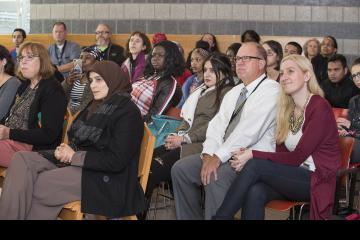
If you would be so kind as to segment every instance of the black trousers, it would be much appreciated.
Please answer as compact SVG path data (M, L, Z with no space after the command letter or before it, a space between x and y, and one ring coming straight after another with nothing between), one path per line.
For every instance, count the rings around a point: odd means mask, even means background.
M350 163L360 163L360 139L355 138L355 141L353 147L352 153L350 159Z
M281 200L310 201L310 171L300 167L296 167L275 163L271 161L259 159L250 159L242 169L229 189L222 204L213 219L233 219L238 210L242 209L242 214L241 218L245 220L262 220L265 216L265 204L272 200Z
M155 149L154 148L153 160L151 166L148 182L147 187L145 194L145 196L149 199L150 199L154 189L160 182L165 181L170 181L171 179L171 169L174 164L180 157L180 148L178 148L171 150L166 150L166 149L163 144L162 146L161 146Z

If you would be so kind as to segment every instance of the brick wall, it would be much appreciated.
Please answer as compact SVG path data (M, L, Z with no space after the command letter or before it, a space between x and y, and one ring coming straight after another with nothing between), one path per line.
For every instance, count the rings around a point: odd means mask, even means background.
M110 25L114 33L129 33L135 30L139 30L147 33L164 32L171 34L200 34L204 32L210 32L220 35L238 35L248 29L255 29L260 35L320 37L326 35L334 35L339 41L339 52L348 56L351 60L355 57L360 55L360 12L360 0L249 0L109 0L31 0L31 20L30 25L31 33L50 33L53 22L59 20L64 21L68 26L70 33L93 33L98 22L105 22Z

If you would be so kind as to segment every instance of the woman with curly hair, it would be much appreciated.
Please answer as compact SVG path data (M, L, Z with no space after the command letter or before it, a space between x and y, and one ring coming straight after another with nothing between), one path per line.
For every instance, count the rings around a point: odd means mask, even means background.
M144 77L138 81L132 84L133 90L131 94L133 100L139 108L143 117L146 122L150 120L152 115L157 115L164 114L169 107L176 106L179 102L182 95L181 90L175 78L183 73L185 65L184 60L176 44L168 40L159 42L155 45L147 61L144 72Z

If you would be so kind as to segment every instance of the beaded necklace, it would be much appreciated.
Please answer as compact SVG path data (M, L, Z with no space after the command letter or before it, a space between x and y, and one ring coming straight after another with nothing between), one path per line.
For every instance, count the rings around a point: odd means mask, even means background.
M298 131L299 131L304 121L304 113L306 105L307 105L310 98L311 94L308 94L307 98L301 112L300 116L298 117L295 116L295 102L294 105L294 109L292 112L292 113L289 118L290 128L290 130L294 136Z

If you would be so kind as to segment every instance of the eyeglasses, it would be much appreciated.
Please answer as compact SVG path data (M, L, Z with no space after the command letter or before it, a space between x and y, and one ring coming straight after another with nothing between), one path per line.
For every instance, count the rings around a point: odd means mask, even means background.
M111 32L107 31L96 31L95 34L98 35L103 35L108 34Z
M355 80L359 81L360 79L360 72L358 72L352 75L352 77L353 81L357 81Z
M21 55L16 58L19 63L25 60L28 61L32 61L35 57L39 57L39 55L35 55L33 54L31 55L27 55L23 56Z
M263 60L262 58L251 56L245 56L239 57L241 56L237 56L234 58L235 62L243 61L244 62L248 62L252 59Z

